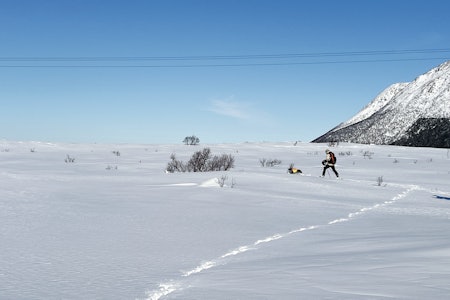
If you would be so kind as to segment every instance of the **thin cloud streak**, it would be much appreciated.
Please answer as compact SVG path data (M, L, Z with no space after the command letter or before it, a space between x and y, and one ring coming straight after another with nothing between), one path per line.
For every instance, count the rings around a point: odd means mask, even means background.
M248 112L248 105L246 104L225 100L214 100L211 102L211 106L208 110L217 114L234 118L239 119L246 120L250 119L250 115L251 116Z

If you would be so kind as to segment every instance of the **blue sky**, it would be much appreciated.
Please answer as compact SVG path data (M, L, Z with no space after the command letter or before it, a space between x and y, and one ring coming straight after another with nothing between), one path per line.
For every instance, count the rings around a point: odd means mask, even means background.
M204 143L312 140L355 114L392 83L410 81L450 58L450 2L433 0L327 1L206 0L202 1L146 0L0 0L0 139L63 142L134 143L181 143L185 136L195 135Z

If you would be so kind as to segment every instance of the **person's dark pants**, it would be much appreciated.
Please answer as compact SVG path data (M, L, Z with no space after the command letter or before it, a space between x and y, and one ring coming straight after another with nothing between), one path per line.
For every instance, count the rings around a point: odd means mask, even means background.
M322 176L325 176L325 173L328 168L331 168L334 173L335 173L336 177L339 177L339 175L337 171L336 170L334 165L325 165L323 171Z

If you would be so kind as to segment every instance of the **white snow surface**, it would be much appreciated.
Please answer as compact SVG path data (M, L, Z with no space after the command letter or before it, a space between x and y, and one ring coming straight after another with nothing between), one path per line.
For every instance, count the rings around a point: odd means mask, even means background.
M0 141L0 299L326 299L448 299L450 291L450 152L446 149L344 144L331 148L337 155L337 167L342 179L336 179L332 171L320 178L326 144L258 143L202 145L194 146L176 145L72 144ZM233 154L236 168L226 172L184 173L165 173L172 152L185 161L203 147L209 147L213 154ZM282 164L272 167L261 167L262 158L282 160ZM300 175L285 172L291 162L304 172ZM65 161L67 155L76 160L72 163ZM225 186L217 184L225 177Z

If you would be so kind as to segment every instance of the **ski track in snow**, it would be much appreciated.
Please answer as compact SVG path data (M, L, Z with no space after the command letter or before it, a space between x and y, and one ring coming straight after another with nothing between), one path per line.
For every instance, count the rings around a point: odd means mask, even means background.
M302 227L285 233L273 235L256 241L252 244L241 246L228 252L217 258L203 262L193 269L182 273L181 277L185 277L189 277L215 267L226 264L228 260L237 255L250 251L257 250L261 244L273 242L280 239L285 238L291 235L303 232L331 226L338 223L347 222L358 216L378 208L395 203L397 201L405 197L411 192L415 190L424 190L417 185L407 186L407 189L393 197L392 199L374 205L369 207L364 207L357 211L350 213L345 217L335 219L323 224ZM183 286L182 278L179 281L173 280L159 284L158 289L147 292L146 300L158 300L178 290L181 290L188 287Z

